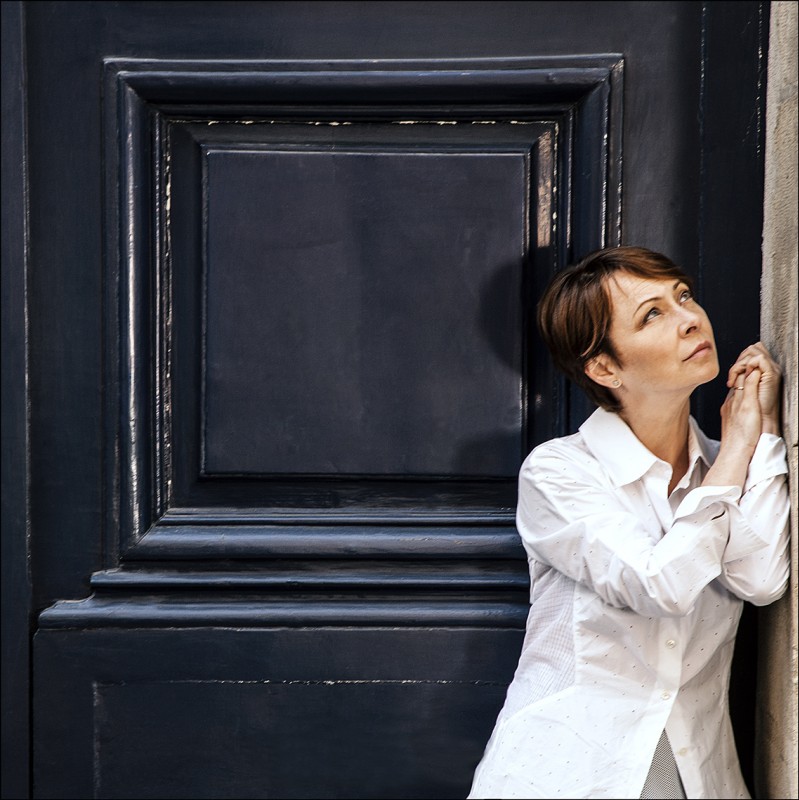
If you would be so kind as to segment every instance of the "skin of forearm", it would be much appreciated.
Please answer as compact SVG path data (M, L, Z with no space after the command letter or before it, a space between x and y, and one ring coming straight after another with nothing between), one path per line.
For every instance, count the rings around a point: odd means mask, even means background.
M746 479L749 463L754 452L754 446L736 442L726 446L723 442L713 466L709 470L702 483L703 486L744 486Z

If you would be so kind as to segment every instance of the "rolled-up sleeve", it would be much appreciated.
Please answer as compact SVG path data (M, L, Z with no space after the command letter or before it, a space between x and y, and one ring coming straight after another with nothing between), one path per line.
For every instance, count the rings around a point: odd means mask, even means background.
M787 463L785 443L781 437L763 433L752 458L742 496L730 521L730 537L724 556L719 581L736 596L757 605L766 605L777 599L785 592L789 577L789 512L790 504L787 483ZM750 552L744 544L754 536L762 542L762 546Z

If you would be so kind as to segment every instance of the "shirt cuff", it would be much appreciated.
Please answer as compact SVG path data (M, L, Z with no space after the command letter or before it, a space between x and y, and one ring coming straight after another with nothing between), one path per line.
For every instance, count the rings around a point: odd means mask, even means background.
M767 546L768 542L760 537L749 524L745 516L737 504L725 504L727 512L730 516L729 538L722 557L723 562L731 562L745 557Z
M758 483L781 474L788 474L786 446L783 438L773 434L763 433L760 437L749 465L743 492L745 493Z
M674 520L695 514L700 511L704 511L709 519L719 514L722 508L710 508L716 503L725 503L736 504L741 496L741 488L735 485L719 486L713 486L700 486L688 492L676 510L674 516Z
M738 505L742 490L737 486L708 486L697 488L688 493L675 512L675 520L690 516L694 517L693 522L700 525L706 525L725 516L729 534L722 558L723 562L738 560L765 547L768 543L764 540L752 529Z

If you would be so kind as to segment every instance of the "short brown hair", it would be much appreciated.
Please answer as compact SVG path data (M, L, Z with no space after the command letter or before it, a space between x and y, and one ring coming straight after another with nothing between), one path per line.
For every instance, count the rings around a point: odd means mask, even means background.
M585 391L592 401L606 410L617 412L623 407L610 390L596 383L585 374L585 367L592 360L603 353L622 365L609 335L612 318L612 303L607 284L610 277L619 271L650 279L679 279L693 289L693 281L665 255L640 247L620 246L597 250L553 277L538 304L538 327L556 366Z

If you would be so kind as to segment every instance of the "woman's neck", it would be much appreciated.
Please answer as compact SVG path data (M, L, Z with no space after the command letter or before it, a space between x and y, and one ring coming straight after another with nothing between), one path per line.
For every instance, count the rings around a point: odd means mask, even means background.
M645 405L625 407L620 414L636 436L655 456L671 465L672 469L672 476L669 486L669 494L688 470L688 441L690 406L689 398L683 402L672 405L654 406L650 403Z

